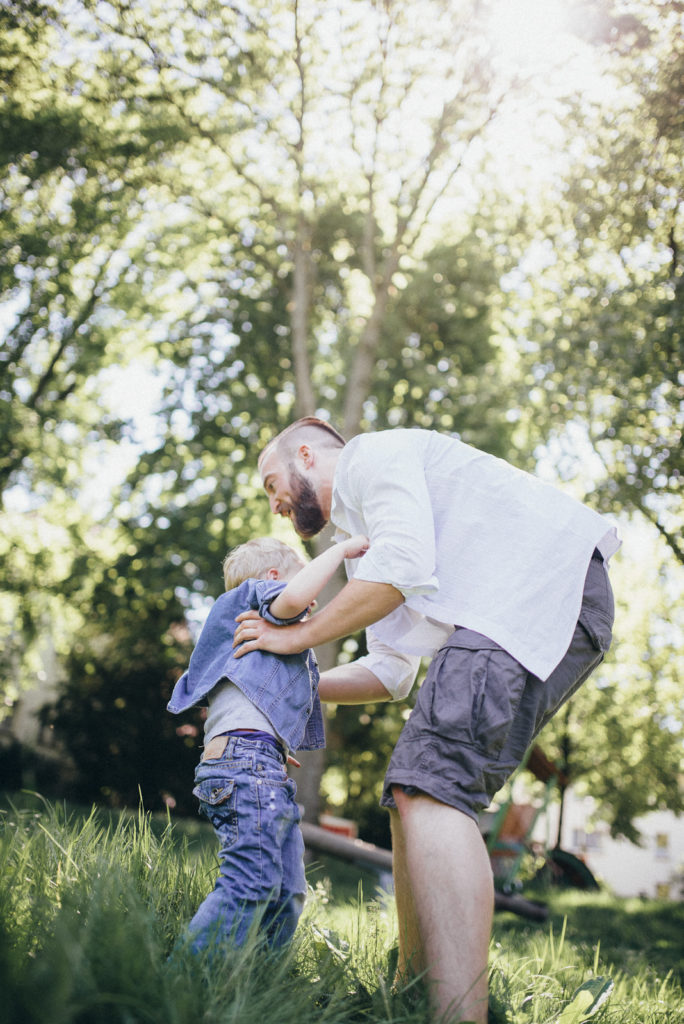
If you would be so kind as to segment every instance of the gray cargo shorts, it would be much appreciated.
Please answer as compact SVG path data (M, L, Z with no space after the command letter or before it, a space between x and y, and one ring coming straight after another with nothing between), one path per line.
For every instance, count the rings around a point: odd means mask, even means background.
M553 715L600 664L611 643L615 607L607 569L599 552L595 552L588 568L579 618L567 653L545 682L530 673L500 646L479 633L458 626L431 663L412 712L401 733L387 769L381 805L396 808L390 787L400 784L408 794L420 791L476 819L522 760L529 745Z

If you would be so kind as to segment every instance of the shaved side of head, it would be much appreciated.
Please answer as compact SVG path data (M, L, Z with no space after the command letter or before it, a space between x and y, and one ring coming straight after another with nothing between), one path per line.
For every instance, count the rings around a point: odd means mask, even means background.
M320 448L342 448L347 443L340 433L326 421L313 417L305 417L292 423L272 439L263 449L258 460L259 464L270 451L276 449L281 456L290 458L301 444L308 444Z

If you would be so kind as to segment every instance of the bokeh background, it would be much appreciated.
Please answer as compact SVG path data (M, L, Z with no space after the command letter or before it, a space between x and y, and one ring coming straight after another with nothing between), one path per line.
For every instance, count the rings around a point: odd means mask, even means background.
M681 811L684 632L682 465L684 4L662 0L300 0L5 0L0 7L0 750L1 786L83 801L194 813L190 781L201 735L199 715L169 716L164 707L209 607L222 588L220 561L231 547L261 532L297 539L270 515L254 469L259 447L293 418L312 413L329 419L346 435L398 426L443 430L550 480L614 519L626 543L612 565L619 612L615 648L601 670L543 735L542 746L580 792L590 793L613 834L637 839L634 818L658 807ZM327 754L306 759L298 786L309 819L324 810L356 820L362 837L387 845L387 822L376 806L384 766L412 699L395 705L327 709ZM362 650L363 636L319 653L324 666Z

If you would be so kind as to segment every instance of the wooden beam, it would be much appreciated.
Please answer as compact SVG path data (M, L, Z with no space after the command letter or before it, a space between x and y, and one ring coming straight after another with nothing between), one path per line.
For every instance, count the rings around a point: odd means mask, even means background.
M354 863L374 866L387 871L392 871L392 852L359 839L348 838L307 822L302 822L301 827L306 846L315 850L320 850ZM495 896L495 910L508 911L536 921L545 921L548 917L548 908L545 904L527 900L515 895L507 895L497 892Z

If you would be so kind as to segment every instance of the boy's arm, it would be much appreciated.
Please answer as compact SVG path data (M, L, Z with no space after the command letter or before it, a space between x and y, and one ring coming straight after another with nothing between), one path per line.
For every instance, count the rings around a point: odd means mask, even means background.
M366 552L369 546L368 537L356 535L346 540L334 545L315 558L300 570L271 603L270 610L274 617L285 620L295 618L303 613L313 602L320 592L332 577L345 558L358 558Z

